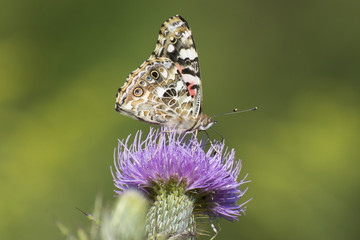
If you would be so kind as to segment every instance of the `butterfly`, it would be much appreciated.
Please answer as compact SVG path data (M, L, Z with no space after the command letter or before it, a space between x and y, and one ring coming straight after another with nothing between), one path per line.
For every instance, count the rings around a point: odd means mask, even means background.
M155 49L148 60L147 60L137 69L128 76L125 83L118 91L116 98L115 110L123 114L145 122L176 129L178 133L202 130L206 130L216 123L208 116L202 112L202 93L199 62L198 55L189 25L181 16L176 15L165 22L161 27Z

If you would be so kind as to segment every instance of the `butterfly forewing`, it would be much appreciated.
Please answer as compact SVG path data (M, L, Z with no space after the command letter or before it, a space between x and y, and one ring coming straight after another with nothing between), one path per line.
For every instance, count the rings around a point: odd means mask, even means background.
M193 110L193 116L197 117L201 110L202 98L201 86L200 71L198 56L190 27L184 19L179 16L172 17L162 25L160 30L158 39L155 50L149 59L154 59L160 57L165 57L171 59L175 64L180 74L181 74L190 94L194 101Z

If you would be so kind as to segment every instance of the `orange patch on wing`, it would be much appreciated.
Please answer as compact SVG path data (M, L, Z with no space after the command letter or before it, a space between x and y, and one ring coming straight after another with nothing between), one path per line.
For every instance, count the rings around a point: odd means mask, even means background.
M196 90L191 88L194 84L192 81L187 87L190 94L192 98L194 98L196 93Z
M194 82L189 82L188 81L189 85L187 85L187 87L191 97L194 98L196 93L196 90L195 89L191 89L191 88L194 84ZM183 76L182 71L184 68L184 67L177 63L176 62L176 66L181 75Z
M184 68L184 67L180 65L177 63L176 62L176 66L181 75L182 75L182 71Z

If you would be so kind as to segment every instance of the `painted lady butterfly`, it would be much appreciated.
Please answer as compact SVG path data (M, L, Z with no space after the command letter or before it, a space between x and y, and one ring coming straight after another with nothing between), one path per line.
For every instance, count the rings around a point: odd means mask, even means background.
M194 41L188 24L181 16L176 15L165 22L161 27L156 47L150 58L143 63L138 69L130 73L123 87L119 88L116 98L116 102L115 107L116 111L142 121L176 129L179 133L183 132L208 129L215 123L211 118L202 112L202 94L199 63Z

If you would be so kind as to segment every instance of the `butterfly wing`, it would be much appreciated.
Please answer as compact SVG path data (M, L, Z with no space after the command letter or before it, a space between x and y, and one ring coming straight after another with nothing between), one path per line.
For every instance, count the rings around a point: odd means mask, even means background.
M196 118L201 113L202 99L202 92L198 56L195 45L189 25L181 16L177 15L166 21L161 27L156 47L149 59L168 58L174 63L186 86L193 102L192 116Z
M130 74L127 81L123 87L119 89L116 102L116 110L121 113L140 120L165 126L174 127L180 131L185 131L191 129L195 124L197 119L193 115L193 100L184 81L182 76L178 71L177 67L169 58L156 58L158 59L148 60L140 66L137 70Z

